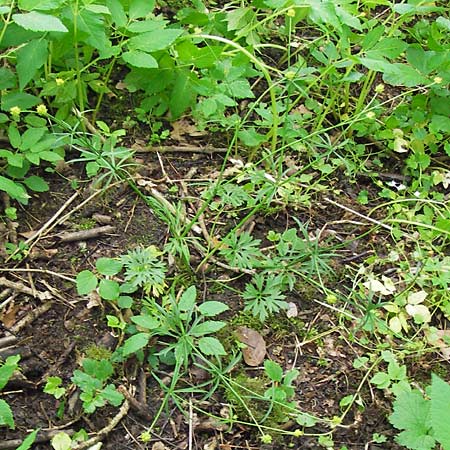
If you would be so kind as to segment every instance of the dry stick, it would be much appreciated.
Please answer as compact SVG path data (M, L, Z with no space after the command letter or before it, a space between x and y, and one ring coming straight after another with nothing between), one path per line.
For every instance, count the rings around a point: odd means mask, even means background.
M340 208L355 215L364 219L379 226L388 230L392 233L394 230L392 227L381 222L368 216L362 214L352 209L338 203L328 198L324 198L324 200L331 204ZM404 235L410 239L415 239L415 238L407 233L404 232Z
M0 277L0 285L5 286L19 292L32 296L33 298L37 298L42 301L52 298L51 292L46 291L42 292L38 292L34 289L29 288L22 283L10 281L4 277Z
M34 309L20 320L16 324L9 328L9 331L14 334L18 333L22 329L32 323L33 321L46 312L52 307L53 301L49 301L39 306Z
M131 395L131 393L123 386L119 386L118 391L121 392L129 403L132 409L134 409L137 414L143 419L150 422L153 418L149 411L149 409L147 405L141 402Z
M51 430L47 431L42 431L38 433L36 438L34 442L35 444L40 443L46 442L50 440L57 434L61 431L58 430ZM0 450L14 449L18 447L23 443L23 439L13 439L1 442L0 443ZM76 431L69 429L64 431L70 436L74 434Z
M208 146L203 147L199 146L172 146L150 147L144 147L136 145L132 145L132 149L138 153L148 153L152 152L167 153L175 152L198 153L204 153L208 154L219 153L224 153L228 152L228 148L224 148L220 147L219 148Z
M90 229L73 232L66 232L61 234L57 236L59 242L70 242L81 241L98 237L105 234L112 233L115 231L115 227L111 225L102 226Z
M0 348L2 349L12 345L16 343L18 339L17 338L16 336L12 335L8 336L7 336L0 338Z
M72 450L83 450L88 448L94 445L100 441L104 437L111 432L128 412L130 406L128 401L124 399L124 402L118 412L116 416L111 420L109 424L97 432L96 436L93 437L85 441L74 447Z
M61 278L61 279L74 283L77 281L75 279L59 273L49 270L45 269L27 268L0 268L0 272L33 272L46 274Z

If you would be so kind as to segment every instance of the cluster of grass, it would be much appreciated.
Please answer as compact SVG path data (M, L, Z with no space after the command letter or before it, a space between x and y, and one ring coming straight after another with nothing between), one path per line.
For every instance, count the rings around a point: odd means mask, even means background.
M84 163L86 178L101 190L116 182L128 183L134 192L167 227L168 239L163 248L136 248L117 258L99 258L94 269L78 273L77 288L82 296L95 290L112 307L106 323L122 335L123 344L108 358L86 358L70 381L80 389L86 414L108 403L118 407L124 398L111 381L116 366L134 356L148 367L166 395L147 433L152 432L169 402L187 412L189 395L201 401L224 392L231 408L225 424L244 423L255 428L265 443L279 435L316 437L322 447L335 449L332 437L353 407L363 407L360 393L367 382L395 398L391 423L401 431L396 440L409 449L450 447L440 418L449 416L439 398L448 399L450 388L436 376L426 394L413 390L407 360L449 347L445 324L450 317L449 199L450 113L450 19L446 2L395 1L256 0L247 4L206 5L199 1L164 6L149 0L35 0L0 2L0 68L1 110L0 189L13 202L0 211L4 220L17 220L16 201L26 207L31 193L49 190L45 174L57 172L59 160ZM238 345L217 339L228 323L214 318L230 309L224 302L199 300L195 286L201 272L212 291L231 292L243 302L246 313L262 326L285 314L296 291L310 292L310 299L336 316L340 334L365 353L354 361L354 368L364 371L357 391L341 399L341 416L319 418L299 409L293 384L298 374L267 359L262 377L251 380L231 372L241 365ZM219 132L228 145L220 169L196 182L185 182L187 194L168 199L155 190L145 190L132 178L136 164L125 139L144 126L149 132L148 144L162 143L169 135L163 124L188 117L200 131ZM110 121L100 115L111 96L119 103L127 102L124 92L132 94L137 105L128 117ZM318 209L339 211L350 220L300 220ZM186 385L184 374L197 365L210 376L197 386ZM11 259L27 257L26 244L10 242L5 245ZM64 397L63 380L51 378L45 392ZM167 386L157 370L161 365L173 367L172 381ZM287 214L289 225L283 229L268 225L280 213ZM414 430L408 401L417 409L422 429ZM252 225L261 216L269 228L256 234ZM228 281L218 280L212 267L232 274ZM364 248L359 256L347 253L359 241ZM335 225L349 227L350 233L340 234ZM13 424L9 410L5 426ZM338 269L339 259L350 262ZM282 424L293 421L289 432ZM377 443L388 439L376 434ZM189 406L200 410L201 402ZM161 11L172 10L170 18Z

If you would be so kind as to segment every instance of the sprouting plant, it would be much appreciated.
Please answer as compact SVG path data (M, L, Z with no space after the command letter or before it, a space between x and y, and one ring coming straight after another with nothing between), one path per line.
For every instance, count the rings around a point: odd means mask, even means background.
M120 262L123 264L125 272L125 280L136 288L141 287L147 294L160 295L166 286L165 281L165 277L167 269L165 263L161 260L162 252L158 250L154 245L145 248L139 247L129 251L128 253L120 258Z
M4 388L12 376L15 371L19 369L20 354L15 356L9 356L0 367L0 391ZM0 399L0 426L7 426L12 429L15 429L15 424L13 414L9 405L4 399Z
M116 390L114 384L106 384L108 379L113 375L114 370L112 365L109 361L104 359L100 360L85 358L82 363L83 371L79 370L75 370L72 378L72 382L81 389L80 399L83 401L83 408L86 413L93 413L99 407L101 407L108 403L114 406L119 406L122 402L124 398L122 394Z
M228 262L232 266L242 268L252 268L258 265L259 259L263 256L259 246L262 240L258 239L254 239L249 232L245 231L239 234L235 233L229 233L223 240L223 247L221 248L220 253Z
M130 317L135 326L133 335L126 340L123 347L124 356L137 352L147 346L152 336L160 337L158 343L163 348L155 355L162 356L173 353L177 366L187 366L190 361L197 351L206 356L224 356L226 352L218 339L209 335L217 332L225 326L224 321L209 320L210 317L214 317L227 310L228 306L223 303L215 301L207 301L197 305L197 291L194 285L183 292L178 299L171 293L162 299L162 306L153 299L145 299L141 314Z
M252 277L252 281L246 285L245 290L242 295L242 296L246 303L245 310L251 311L254 316L259 318L261 322L265 321L269 315L273 314L283 309L287 308L288 304L284 301L285 297L283 293L285 286L282 275L264 274L257 274Z

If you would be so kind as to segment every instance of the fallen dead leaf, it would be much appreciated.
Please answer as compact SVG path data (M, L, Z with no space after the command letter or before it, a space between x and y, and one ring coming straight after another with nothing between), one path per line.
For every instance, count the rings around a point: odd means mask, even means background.
M436 333L438 339L437 340L433 342L440 350L440 355L441 353L442 357L448 361L450 361L450 330L438 330Z
M287 317L290 318L294 318L298 316L298 309L296 304L292 302L289 302L288 305L288 309L286 312Z
M246 345L242 350L243 357L246 364L253 367L259 366L264 360L266 353L266 345L265 341L261 335L256 331L252 329L242 326L237 329L236 334L240 342Z
M167 448L162 442L158 441L159 442L155 442L152 446L152 450L168 450Z

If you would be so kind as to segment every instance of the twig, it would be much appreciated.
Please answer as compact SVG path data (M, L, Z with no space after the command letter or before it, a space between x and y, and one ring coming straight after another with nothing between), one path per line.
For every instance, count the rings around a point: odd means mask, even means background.
M0 338L0 348L2 348L10 346L16 343L18 339L17 338L17 337L13 335L8 335L10 336L7 336Z
M52 298L51 292L46 291L42 292L38 292L26 286L22 283L10 281L4 277L0 277L0 285L5 286L19 292L32 296L33 298L37 298L42 301Z
M394 228L368 216L362 214L352 209L338 203L328 198L324 198L325 201L344 210L353 214L368 221L377 225L385 229L386 229L392 233L395 231ZM414 239L414 237L404 232L402 233L410 239Z
M109 424L97 432L95 436L85 441L74 447L72 450L83 450L88 448L94 445L98 442L105 436L111 432L117 425L127 414L130 406L128 400L124 400L124 401L116 416L111 420Z
M46 274L54 276L70 282L74 283L77 281L76 280L72 278L67 276L47 269L25 268L0 268L0 272L33 272Z
M220 147L204 146L205 147L197 146L167 146L149 147L145 146L133 145L132 149L138 153L150 153L148 152L171 153L181 152L190 153L203 153L207 154L222 153L227 153L229 149L224 147Z
M46 442L50 440L57 434L61 431L57 430L50 430L48 431L42 431L38 433L36 438L34 442L36 444ZM10 449L19 447L22 443L24 439L11 439L13 440L8 440L0 442L0 450ZM69 429L64 431L66 433L70 436L76 432L73 430Z
M115 227L111 225L107 225L90 229L73 232L66 232L61 234L57 236L59 242L68 242L81 241L96 238L100 236L106 234L115 232Z
M142 403L135 398L131 394L125 387L126 386L121 385L118 389L119 392L121 392L129 403L131 408L134 409L137 414L143 419L150 422L153 418L149 413L149 409L147 405Z
M41 305L31 311L14 325L15 326L10 327L9 331L14 334L18 333L21 330L30 324L36 319L46 312L51 308L53 303L51 300Z

